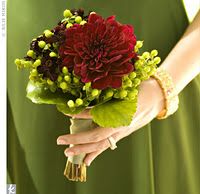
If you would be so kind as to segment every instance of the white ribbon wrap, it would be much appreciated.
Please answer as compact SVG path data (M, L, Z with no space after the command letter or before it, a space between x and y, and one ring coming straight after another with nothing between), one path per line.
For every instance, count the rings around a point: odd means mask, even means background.
M92 119L85 119L74 118L70 119L71 123L70 128L70 133L72 134L79 133L85 131L91 130L97 127L98 125L93 122ZM86 155L87 154L83 153L75 156L69 156L68 159L71 163L76 164L82 164L84 159ZM75 146L71 144L70 147L71 147Z

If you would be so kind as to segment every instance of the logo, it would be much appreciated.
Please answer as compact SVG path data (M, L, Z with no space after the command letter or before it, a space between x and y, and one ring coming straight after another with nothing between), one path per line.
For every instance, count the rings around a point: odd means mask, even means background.
M16 184L7 184L7 194L16 194Z

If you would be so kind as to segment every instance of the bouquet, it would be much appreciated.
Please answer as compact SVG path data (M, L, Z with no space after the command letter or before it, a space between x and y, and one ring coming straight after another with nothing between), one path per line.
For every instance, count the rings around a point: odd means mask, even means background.
M89 109L93 119L81 119L71 118L70 133L77 133L84 130L90 130L98 126L115 128L121 126L128 126L131 122L137 107L137 99L140 83L144 80L146 80L155 73L157 65L160 61L157 50L153 50L150 52L139 53L139 49L143 46L143 41L137 41L132 26L122 24L115 20L115 16L111 16L105 19L101 16L93 12L85 14L83 9L77 9L70 10L66 9L64 12L64 17L52 30L46 30L36 38L31 41L30 48L24 58L15 60L18 69L28 68L30 72L29 81L27 87L27 97L33 102L37 104L51 104L56 106L57 110L66 115L73 115L79 113L85 109ZM69 180L78 181L86 181L86 167L83 162L85 155L84 153L76 156L69 157L65 169L64 174Z

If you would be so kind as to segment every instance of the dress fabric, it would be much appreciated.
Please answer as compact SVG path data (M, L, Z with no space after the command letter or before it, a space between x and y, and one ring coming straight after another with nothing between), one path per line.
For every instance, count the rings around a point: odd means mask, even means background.
M13 62L15 58L24 56L27 51L30 40L40 34L47 28L52 28L61 18L65 8L83 8L87 11L93 10L105 17L115 14L120 22L133 25L138 40L144 40L144 50L158 49L160 57L164 59L179 39L188 25L187 18L181 0L94 0L57 1L51 0L9 0L8 5L8 78L7 82L8 88L8 149L7 153L8 173L8 183L17 184L17 194L133 194L200 194L200 142L200 123L199 119L200 111L199 101L200 97L200 76L196 77L183 91L180 95L180 103L179 110L172 116L165 120L159 121L155 119L151 123L118 142L118 148L114 151L108 150L99 156L88 169L88 179L86 183L69 182L63 175L66 159L63 153L65 147L56 146L56 140L58 136L69 132L69 120L51 105L36 105L26 98L26 86L28 79L28 71L18 72Z

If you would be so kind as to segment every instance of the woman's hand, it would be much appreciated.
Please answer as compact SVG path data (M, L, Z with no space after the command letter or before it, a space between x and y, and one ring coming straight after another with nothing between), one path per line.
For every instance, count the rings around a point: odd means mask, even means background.
M148 124L151 120L155 118L158 113L163 109L164 99L161 89L156 80L150 78L149 80L145 81L141 84L138 99L138 105L137 110L133 118L131 125L126 127L110 128L106 128L98 127L92 130L75 134L70 134L59 136L57 140L57 145L66 145L73 144L74 146L65 150L65 155L68 156L77 155L81 153L85 153L87 154L84 160L85 164L89 166L94 159L105 150L111 146L107 138L112 136L116 142L129 135L138 129ZM79 118L92 118L88 110L81 113L72 117ZM68 115L71 116L73 115Z

